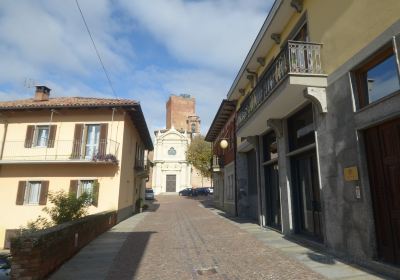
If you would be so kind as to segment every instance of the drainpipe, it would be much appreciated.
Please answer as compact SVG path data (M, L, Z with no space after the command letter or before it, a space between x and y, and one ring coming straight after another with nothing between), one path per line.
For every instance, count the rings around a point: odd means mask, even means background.
M233 141L234 149L234 162L235 170L234 168L235 178L235 216L238 217L238 193L237 170L237 146L236 127L236 117L235 115L233 122L234 137Z
M0 153L0 161L3 157L3 154L4 150L5 142L8 126L8 122L7 120L3 120L4 126L4 130L2 138L2 143Z
M113 108L112 109L111 123L110 134L111 135L110 138L111 140L113 136L113 129L114 121L114 117L116 109L115 107ZM108 150L108 153L110 153L111 148L110 146L112 145L107 145L108 147L107 146ZM117 156L116 154L115 156Z
M53 119L53 115L55 111L54 109L51 109L50 122L49 120L48 131L49 134L48 135L46 148L45 153L45 160L47 159L48 145L51 127L51 126ZM57 155L56 156L57 158Z

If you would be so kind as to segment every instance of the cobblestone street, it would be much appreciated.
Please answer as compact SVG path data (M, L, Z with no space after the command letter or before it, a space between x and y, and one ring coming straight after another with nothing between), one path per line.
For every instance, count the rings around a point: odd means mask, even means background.
M114 262L112 269L108 275L108 279L179 279L320 279L321 277L295 262L283 256L274 249L267 247L250 235L218 217L206 209L199 207L199 202L185 197L171 196L158 196L159 209L146 217L134 231L123 246ZM201 273L207 274L202 276Z
M148 212L142 213L124 221L86 247L70 261L63 266L50 279L195 279L324 279L324 275L330 278L341 279L379 279L362 271L340 263L333 268L327 264L326 260L332 264L336 263L331 259L323 259L321 264L314 261L307 267L302 261L290 256L288 252L300 253L305 254L308 249L280 239L272 235L271 247L262 241L266 238L264 231L259 230L258 226L247 223L238 223L221 216L219 212L206 206L210 202L172 195L160 195L153 204ZM285 252L277 248L284 247Z

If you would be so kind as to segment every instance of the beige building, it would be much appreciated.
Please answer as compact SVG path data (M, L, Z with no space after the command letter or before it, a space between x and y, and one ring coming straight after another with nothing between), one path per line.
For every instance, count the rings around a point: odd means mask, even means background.
M146 150L153 150L153 144L139 103L131 100L71 97L59 98L49 98L50 89L38 85L34 99L0 102L0 210L2 214L0 218L0 247L8 247L8 237L15 234L15 230L41 215L43 207L49 205L47 198L49 193L61 190L79 193L88 192L93 193L93 202L89 209L90 214L108 210L118 210L118 221L126 218L134 212L135 202L144 191L145 181L148 176L144 155Z

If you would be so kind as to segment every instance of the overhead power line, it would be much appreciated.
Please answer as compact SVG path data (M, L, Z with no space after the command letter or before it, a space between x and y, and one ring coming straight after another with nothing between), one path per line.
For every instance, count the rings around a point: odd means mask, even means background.
M91 40L96 53L103 70L105 75L107 79L112 92L116 98L118 98L111 81L110 77L106 68L102 60L99 52L97 48L94 40L90 30L86 21L83 13L79 4L78 0L75 0L77 7L80 13L85 26L89 36Z

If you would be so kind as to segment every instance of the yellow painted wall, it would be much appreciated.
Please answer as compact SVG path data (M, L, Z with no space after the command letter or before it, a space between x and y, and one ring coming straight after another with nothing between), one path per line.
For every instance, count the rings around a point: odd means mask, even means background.
M307 19L310 38L310 42L322 43L322 57L323 69L326 74L330 74L353 57L358 52L370 43L394 23L400 20L400 1L396 0L386 0L382 1L370 0L306 0L301 14L293 11L292 16L288 18L286 26L281 30L273 30L281 33L281 45L274 44L272 48L265 51L266 66L279 53L282 44L287 40L289 35L292 31L303 14L307 12ZM245 88L246 96L253 90L249 82ZM265 67L260 66L257 71L260 77L264 71ZM238 110L245 97L240 97L237 108Z
M122 153L121 166L125 166L121 171L120 184L121 188L119 196L119 210L135 204L136 199L140 197L140 184L142 183L144 188L145 179L140 177L137 173L134 168L136 152L136 143L143 147L143 143L140 138L138 132L135 127L133 123L129 121L130 117L126 114L125 118L123 139L123 143L127 143L123 146Z
M323 63L323 68L327 74L330 74L340 66L345 63L393 24L400 19L400 1L396 0L385 0L381 1L371 0L310 0L305 2L305 6L308 13L311 41L323 43L322 55Z
M73 140L75 123L108 123L108 138L119 143L117 157L120 161L119 165L96 163L64 163L42 164L6 164L0 165L0 215L0 248L3 248L5 229L15 229L26 225L28 221L33 220L39 215L44 214L41 210L45 206L16 205L16 200L18 185L18 181L39 180L49 181L49 193L62 189L68 192L71 180L94 179L99 180L99 196L98 207L90 206L89 210L90 214L107 210L118 210L133 203L133 167L135 147L130 147L140 138L131 120L122 110L115 113L113 122L111 122L112 110L62 110L53 115L52 124L57 125L56 140ZM50 111L10 113L5 117L9 123L6 138L6 143L15 143L11 146L5 146L4 155L22 152L26 154L35 153L35 148L23 149L27 124L48 124L50 119ZM4 132L3 126L0 122L0 143ZM39 153L43 154L43 148L36 148L36 150L42 149Z

